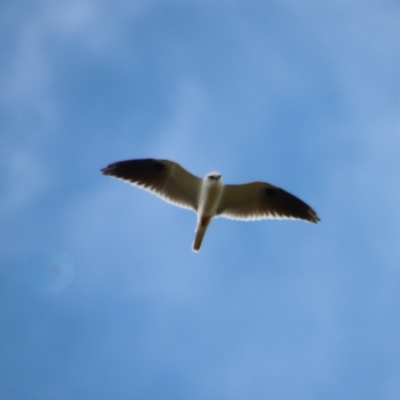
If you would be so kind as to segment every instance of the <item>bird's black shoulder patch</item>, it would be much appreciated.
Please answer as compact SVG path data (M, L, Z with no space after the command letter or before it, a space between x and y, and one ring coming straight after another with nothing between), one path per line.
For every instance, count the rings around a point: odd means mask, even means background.
M266 196L273 197L277 195L278 194L278 190L273 188L269 188L269 187L265 189L264 192Z
M159 172L161 172L165 170L166 166L162 163L157 161L153 161L153 166L152 164L153 169Z

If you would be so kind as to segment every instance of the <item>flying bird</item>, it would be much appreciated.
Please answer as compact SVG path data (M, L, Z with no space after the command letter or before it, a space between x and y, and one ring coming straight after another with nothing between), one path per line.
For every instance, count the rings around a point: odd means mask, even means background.
M220 172L212 172L206 175L204 179L199 178L186 170L177 163L172 161L153 159L136 159L117 162L109 165L101 170L102 174L120 179L151 192L168 202L181 207L191 209L197 213L197 223L193 248L196 252L200 250L204 236L211 221L215 217L223 217L240 220L281 219L297 219L315 223L320 220L315 211L300 199L280 188L264 182L255 182L237 185L224 185Z

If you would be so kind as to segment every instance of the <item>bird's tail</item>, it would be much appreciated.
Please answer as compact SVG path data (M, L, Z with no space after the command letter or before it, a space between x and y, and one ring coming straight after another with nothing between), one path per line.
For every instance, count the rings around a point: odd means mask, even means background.
M197 226L196 231L195 239L193 245L193 251L197 252L200 250L204 236L206 232L211 219L210 217L202 217L199 221Z

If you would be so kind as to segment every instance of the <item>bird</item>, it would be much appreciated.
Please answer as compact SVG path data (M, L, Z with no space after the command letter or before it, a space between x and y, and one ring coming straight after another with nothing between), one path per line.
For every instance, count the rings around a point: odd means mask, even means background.
M212 219L216 217L222 217L239 220L279 219L295 219L313 223L319 223L320 219L311 207L295 196L280 188L265 182L254 182L236 185L224 184L220 172L211 172L202 179L192 174L174 161L147 158L149 159L135 159L115 162L100 170L104 175L119 179L151 192L166 201L177 206L195 211L197 215L197 221L194 240L192 248L194 252L199 252L203 239Z

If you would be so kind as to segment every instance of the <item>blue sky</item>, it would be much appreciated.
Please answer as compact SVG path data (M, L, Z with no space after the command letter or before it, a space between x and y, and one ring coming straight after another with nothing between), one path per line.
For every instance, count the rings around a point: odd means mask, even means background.
M0 347L1 399L325 399L398 399L400 395L400 221L399 206L400 136L400 7L395 1L257 1L44 0L1 3L0 85L0 221ZM226 183L241 183L259 179L283 187L314 207L323 221L316 226L297 221L266 221L249 223L220 219L213 221L198 255L191 251L196 214L171 206L148 193L101 175L99 170L114 161L149 157L175 160L199 177L215 170L221 172Z

